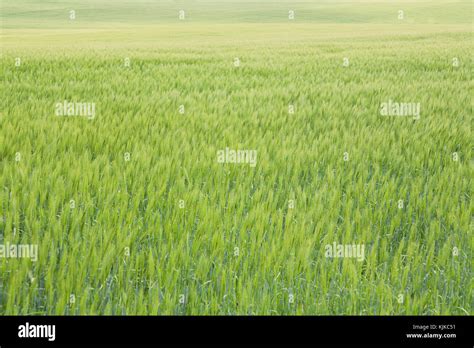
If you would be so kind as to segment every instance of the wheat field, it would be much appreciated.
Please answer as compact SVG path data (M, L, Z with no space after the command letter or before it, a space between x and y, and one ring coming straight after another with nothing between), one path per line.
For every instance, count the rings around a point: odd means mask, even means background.
M0 314L100 314L289 315L472 314L472 176L472 1L405 1L151 1L99 0L73 1L3 0L1 5L0 214Z

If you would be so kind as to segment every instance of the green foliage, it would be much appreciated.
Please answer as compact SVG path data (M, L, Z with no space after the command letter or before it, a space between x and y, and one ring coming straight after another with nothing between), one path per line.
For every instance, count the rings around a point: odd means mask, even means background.
M467 314L472 312L472 99L470 2L404 2L410 21L396 22L398 4L321 2L247 4L186 2L135 2L117 1L114 7L98 0L77 3L77 22L69 23L66 16L76 2L3 1L2 70L0 135L0 242L39 244L38 262L25 259L0 259L0 314ZM380 104L389 100L421 103L421 118L380 116ZM326 243L365 244L365 260L325 258ZM63 101L96 103L96 118L55 116L55 104ZM227 148L258 150L257 166L217 162L216 151ZM178 22L177 9L189 6L189 20ZM290 23L286 15L294 4L298 19ZM459 58L460 67L452 67L453 57ZM287 112L290 104L296 107L294 115ZM343 67L344 56L350 59L349 67ZM123 65L126 57L130 58L130 68ZM237 56L242 66L233 66Z

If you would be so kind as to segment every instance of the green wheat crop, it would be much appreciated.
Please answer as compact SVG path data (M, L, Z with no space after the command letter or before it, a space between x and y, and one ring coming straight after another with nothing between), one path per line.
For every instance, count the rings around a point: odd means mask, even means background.
M161 1L36 1L2 0L0 139L0 244L37 244L37 261L27 258L0 258L0 314L472 314L472 284L472 177L472 1L463 1L267 1L255 2ZM389 101L420 103L420 118L381 116L380 104ZM226 148L256 150L257 163L218 163L217 152ZM327 244L364 244L364 259L325 257ZM95 117L57 116L57 103L94 103ZM185 11L185 20L178 19L180 9ZM287 18L291 9L296 19Z

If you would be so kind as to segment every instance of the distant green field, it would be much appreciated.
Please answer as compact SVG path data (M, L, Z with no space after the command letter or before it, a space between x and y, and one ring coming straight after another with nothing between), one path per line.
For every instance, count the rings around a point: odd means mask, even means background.
M68 13L71 9L76 11L75 27L93 25L142 24L176 23L179 11L184 9L186 22L233 23L249 22L254 23L281 23L287 21L289 10L295 11L296 22L315 23L398 23L398 10L403 10L407 13L403 23L443 23L470 24L472 20L472 2L467 0L428 1L411 1L407 0L393 1L368 0L364 1L286 1L276 0L253 1L219 0L211 1L185 0L181 1L125 0L85 0L81 1L73 0L42 1L36 0L3 0L4 28L32 27L71 28Z
M77 1L1 0L0 203L0 314L393 314L469 314L473 313L472 250L473 243L472 62L472 1L155 1L95 0ZM25 244L22 258L11 254Z

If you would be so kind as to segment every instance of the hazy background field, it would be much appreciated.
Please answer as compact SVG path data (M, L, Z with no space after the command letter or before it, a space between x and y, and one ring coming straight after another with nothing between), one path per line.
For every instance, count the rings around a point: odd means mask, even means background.
M467 314L472 312L472 46L472 1L218 1L37 1L1 0L0 203L0 243L38 244L38 262L25 259L0 259L0 314ZM227 148L258 150L257 166L217 163L216 151ZM421 103L421 118L380 116L380 104L389 100ZM96 103L96 118L55 116L55 104L64 100ZM365 260L325 258L325 246L332 243L365 244ZM178 10L185 10L186 20L178 20ZM69 10L76 10L76 20L69 20ZM295 10L295 20L288 20L288 10ZM398 19L398 10L404 10L404 20ZM289 105L295 105L296 112L289 115Z

